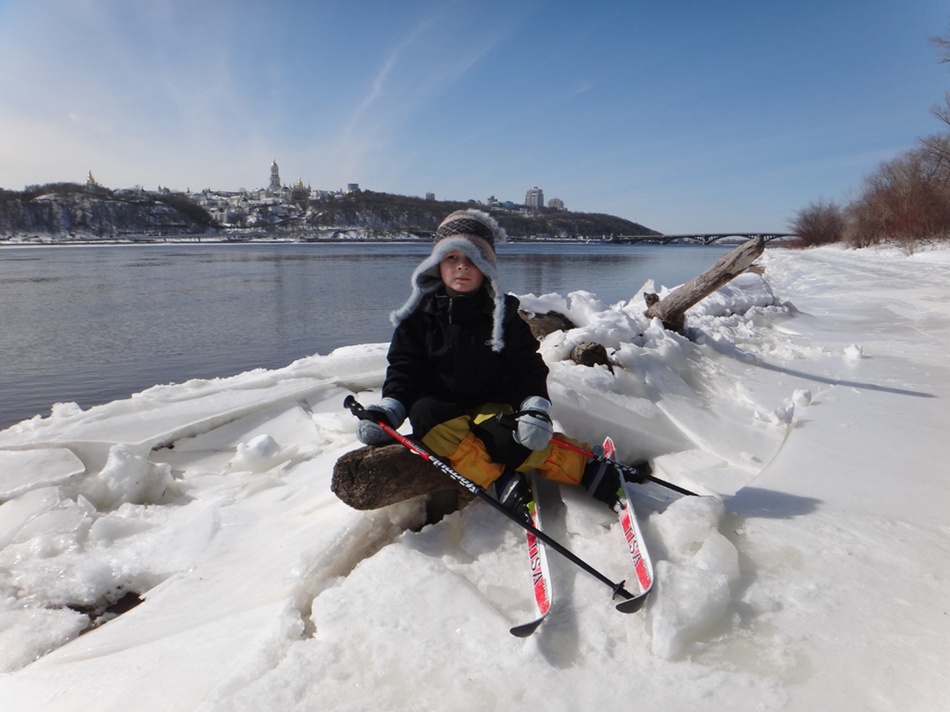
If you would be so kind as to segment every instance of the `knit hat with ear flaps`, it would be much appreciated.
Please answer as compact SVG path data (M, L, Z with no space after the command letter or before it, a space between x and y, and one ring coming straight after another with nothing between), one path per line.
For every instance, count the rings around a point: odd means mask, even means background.
M391 313L390 320L396 326L418 306L424 295L436 291L442 284L439 263L450 253L456 250L461 251L475 264L485 277L483 287L494 301L492 342L492 351L499 352L504 348L503 331L505 293L499 288L496 264L495 245L504 243L507 239L506 233L491 216L482 211L471 209L454 212L443 220L436 232L432 253L413 272L411 278L412 291L408 300L401 308Z

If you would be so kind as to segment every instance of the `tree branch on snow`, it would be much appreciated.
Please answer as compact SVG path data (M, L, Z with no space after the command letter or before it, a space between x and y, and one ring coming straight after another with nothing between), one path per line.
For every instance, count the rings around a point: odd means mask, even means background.
M645 314L650 318L659 318L666 329L680 333L685 329L685 312L697 303L748 269L764 250L764 238L758 237L744 243L731 252L725 254L709 269L661 300L655 293L644 294L648 308Z

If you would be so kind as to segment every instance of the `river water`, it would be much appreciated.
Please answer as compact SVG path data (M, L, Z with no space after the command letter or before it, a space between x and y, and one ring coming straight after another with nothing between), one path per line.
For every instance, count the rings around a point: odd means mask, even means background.
M309 354L327 353L338 346L388 341L393 331L387 316L408 297L410 272L431 249L427 244L321 244L255 243L28 247L0 247L0 429L49 410L55 402L75 402L84 408L125 397L156 384L233 375L257 367L278 368ZM719 246L655 246L532 244L517 243L499 247L499 280L504 290L515 294L590 291L608 304L633 297L648 278L668 287L683 283L712 265L727 248Z

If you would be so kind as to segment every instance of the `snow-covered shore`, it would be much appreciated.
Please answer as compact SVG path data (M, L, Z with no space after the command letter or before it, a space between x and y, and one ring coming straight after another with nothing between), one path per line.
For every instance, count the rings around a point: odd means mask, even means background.
M556 609L532 639L514 639L506 628L530 615L530 588L521 532L479 503L416 532L424 512L418 501L367 514L350 510L328 491L333 462L358 444L342 399L350 392L371 403L383 381L386 344L360 345L300 360L283 369L153 388L127 399L84 411L68 404L0 433L0 686L3 706L12 710L509 709L538 704L544 710L596 709L606 705L667 710L945 710L950 704L950 520L948 494L950 363L950 249L917 253L825 248L807 251L766 250L764 276L744 275L690 311L691 341L645 321L642 298L609 307L588 293L523 297L528 308L567 310L580 328L544 341L556 418L565 432L594 442L611 433L625 458L650 456L658 475L707 495L680 499L651 484L636 504L659 579L645 612L626 617L613 610L606 588L552 553ZM614 515L575 490L550 490L549 532L616 579L628 576L629 559ZM577 367L564 359L573 344L591 338L612 350L615 370ZM99 609L141 593L143 603L81 635Z

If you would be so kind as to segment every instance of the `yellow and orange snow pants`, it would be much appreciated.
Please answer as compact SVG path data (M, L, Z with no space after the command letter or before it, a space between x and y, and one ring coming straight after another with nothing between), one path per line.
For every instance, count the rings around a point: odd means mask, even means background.
M434 454L447 460L453 469L482 488L486 488L506 470L506 465L492 460L483 441L473 433L473 428L503 412L511 412L511 408L504 404L489 403L479 406L449 420L437 424L422 436L422 442ZM513 469L522 472L537 470L541 476L562 484L575 485L580 483L587 460L585 455L564 447L552 441L544 449L531 452L523 462ZM586 444L557 433L556 437L589 450Z

